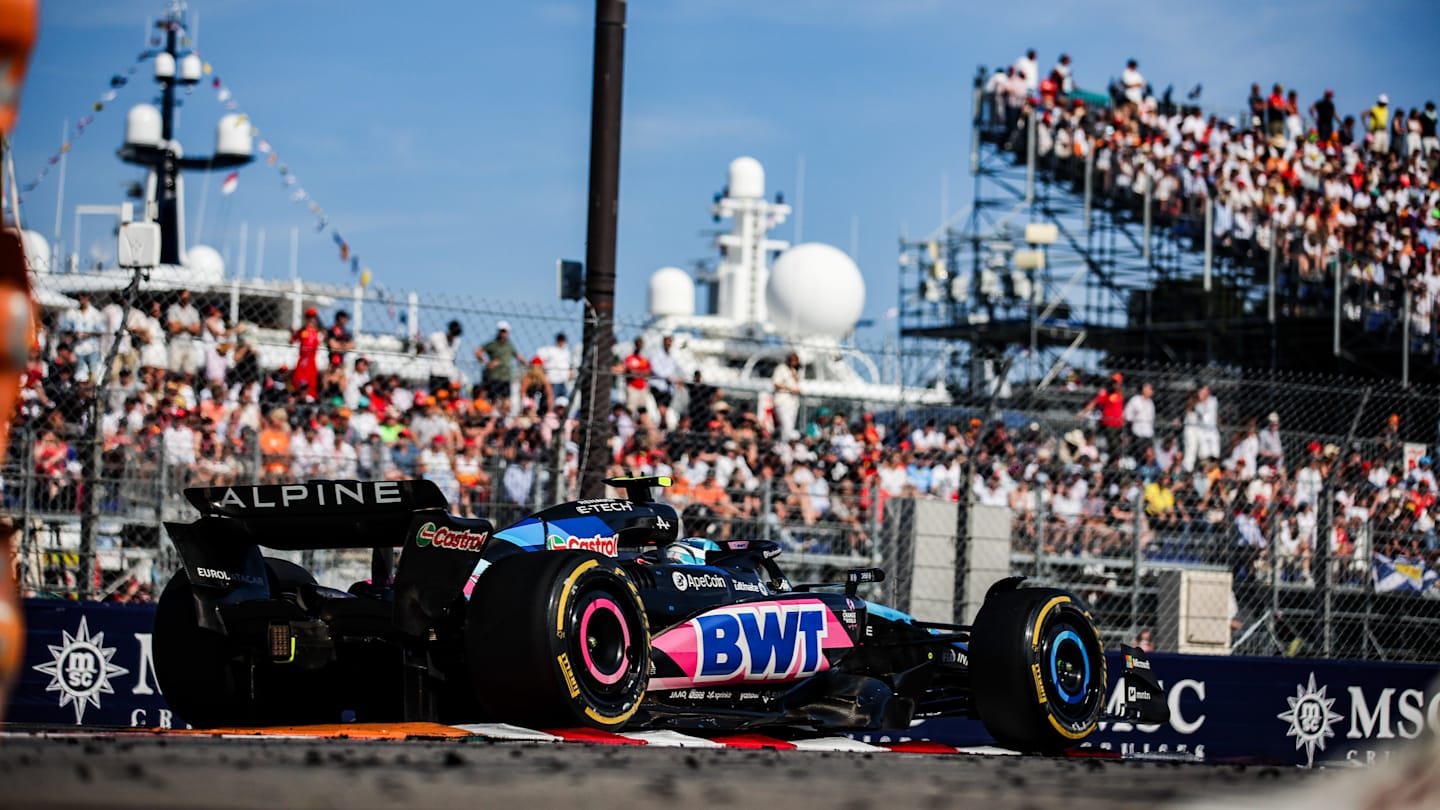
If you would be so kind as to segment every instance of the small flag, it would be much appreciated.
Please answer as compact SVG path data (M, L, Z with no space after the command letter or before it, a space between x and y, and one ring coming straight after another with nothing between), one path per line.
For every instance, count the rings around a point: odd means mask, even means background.
M359 261L358 256L352 255L350 260L351 264L351 274L358 274L360 270Z
M267 139L260 139L256 145L258 150L262 153L267 154L271 153L272 148Z
M229 195L235 191L238 185L238 172L231 172L224 180L221 187L222 194Z
M211 63L208 62L204 62L202 68L203 74L207 75L211 74L213 69Z
M362 288L366 287L370 284L372 277L372 272L368 267L362 270L360 277L360 284Z
M342 241L340 245L340 257L343 262L349 259L350 251L348 243Z

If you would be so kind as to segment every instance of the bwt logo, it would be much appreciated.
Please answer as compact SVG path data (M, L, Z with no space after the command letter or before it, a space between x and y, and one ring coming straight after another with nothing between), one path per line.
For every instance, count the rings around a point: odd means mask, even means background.
M696 632L698 669L694 679L695 683L745 681L791 680L813 675L825 667L822 646L827 634L827 610L819 605L790 605L771 604L730 608L706 614L690 621Z

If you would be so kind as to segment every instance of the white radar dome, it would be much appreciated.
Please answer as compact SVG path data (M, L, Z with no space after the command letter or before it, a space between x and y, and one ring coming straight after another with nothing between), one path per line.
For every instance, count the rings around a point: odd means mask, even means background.
M222 281L224 277L224 261L218 251L206 244L191 246L185 253L184 266L194 274L192 278L199 281L216 282Z
M247 156L252 154L252 138L250 125L245 117L237 114L230 114L222 117L217 125L216 140L216 154L238 155Z
M840 338L852 332L863 310L865 299L865 285L859 269L849 256L835 247L821 243L805 243L788 249L778 257L771 268L767 296L770 319L779 330L792 336L824 336Z
M694 281L683 269L672 267L663 267L653 273L649 282L649 312L652 317L678 316L685 317L694 315L696 294Z
M125 140L126 145L157 147L161 144L163 130L160 112L154 105L140 104L131 108L127 114Z
M23 248L25 252L28 269L32 272L39 273L45 273L51 271L52 253L51 246L43 235L33 230L24 230L21 235Z
M201 80L203 72L203 65L202 61L198 55L193 52L182 57L179 64L181 80L186 83L197 83Z
M176 70L176 59L169 53L161 52L155 56L154 67L154 71L156 79L165 79L174 77Z
M733 160L729 165L728 176L729 197L740 199L758 199L765 197L765 175L763 167L759 161L746 155Z

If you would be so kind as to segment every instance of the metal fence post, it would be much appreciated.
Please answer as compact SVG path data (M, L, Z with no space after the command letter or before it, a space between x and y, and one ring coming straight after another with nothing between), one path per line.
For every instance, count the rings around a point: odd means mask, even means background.
M1152 238L1152 197L1154 180L1146 168L1145 173L1146 185L1143 197L1143 225L1142 256L1148 267L1152 258L1151 244Z
M1141 571L1142 551L1142 542L1144 522L1143 512L1144 506L1144 488L1138 488L1134 500L1134 528L1132 546L1132 580L1130 612L1130 631L1132 640L1139 632Z
M1341 354L1341 320L1343 287L1342 280L1343 270L1337 258L1333 265L1334 286L1333 309L1333 330L1332 355L1338 358Z
M1031 109L1027 121L1027 152L1025 198L1026 205L1033 203L1035 198L1035 179L1037 146L1036 139L1036 117L1034 109Z
M1091 230L1093 202L1093 186L1095 141L1092 137L1088 142L1085 156L1084 181L1083 224L1084 229L1088 235Z
M22 482L21 529L19 546L21 562L20 582L24 587L32 575L25 561L35 554L37 541L31 525L32 506L35 490L34 444L27 432L17 437L23 441L25 449L24 456L25 465L22 474Z
M1037 508L1035 518L1035 570L1036 578L1043 580L1048 576L1047 558L1045 554L1045 543L1047 522L1047 505L1044 499L1036 492Z
M1213 261L1214 257L1213 244L1213 231L1214 201L1207 195L1204 200L1204 231L1203 290L1208 293L1213 290Z
M1406 283L1403 289L1402 327L1401 386L1409 389L1411 332L1411 317L1412 291L1410 285Z
M1276 319L1277 267L1277 248L1279 235L1277 225L1273 220L1270 224L1270 243L1268 253L1267 309L1267 319L1270 324L1274 324Z
M771 521L773 511L772 488L770 484L762 483L760 503L760 522L761 540L774 540L774 527ZM875 509L871 508L872 518Z
M167 495L169 470L167 456L165 452L162 440L158 449L156 466L157 472L155 490L155 523L157 531L162 529L165 515L165 502Z

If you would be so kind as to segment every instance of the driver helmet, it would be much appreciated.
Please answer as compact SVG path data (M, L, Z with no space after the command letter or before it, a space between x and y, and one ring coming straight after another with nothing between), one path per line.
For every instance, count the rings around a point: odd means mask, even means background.
M706 561L706 552L711 551L720 551L721 547L714 541L703 538L687 537L678 540L666 546L664 556L666 562L693 565L703 565Z

